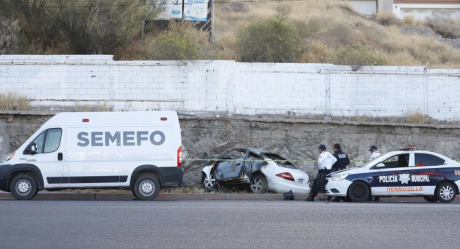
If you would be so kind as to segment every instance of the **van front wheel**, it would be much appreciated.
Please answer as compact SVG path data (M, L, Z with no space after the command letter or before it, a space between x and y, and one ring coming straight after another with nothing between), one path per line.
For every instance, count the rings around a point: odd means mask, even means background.
M136 180L134 188L135 196L136 197L141 200L153 200L158 196L160 189L160 185L158 181L155 177L148 175L144 175L146 176L142 176Z
M11 193L15 199L20 200L28 200L33 198L36 194L38 190L37 191L37 186L35 180L31 176L23 174L17 176L13 179L11 183L10 188Z

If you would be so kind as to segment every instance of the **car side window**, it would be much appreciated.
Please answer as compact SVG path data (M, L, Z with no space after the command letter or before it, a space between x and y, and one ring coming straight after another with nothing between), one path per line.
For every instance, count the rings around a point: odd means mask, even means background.
M415 153L415 166L438 166L443 165L445 164L445 160L436 156L429 154L419 153Z
M386 166L383 168L390 168L407 167L409 166L409 162L410 154L408 153L406 154L402 154L396 155L385 160L380 163L382 163Z
M37 144L36 145L36 153L38 154L42 154L43 152L45 138L47 131L45 130L33 140L33 143Z
M55 152L59 148L61 140L62 130L58 128L55 128L47 130L47 133L45 143L44 152L42 153L50 153Z
M58 128L53 128L44 131L37 136L33 141L36 145L36 154L39 154L50 153L54 152L59 148L61 140L62 133L62 129ZM24 152L27 153L27 151Z

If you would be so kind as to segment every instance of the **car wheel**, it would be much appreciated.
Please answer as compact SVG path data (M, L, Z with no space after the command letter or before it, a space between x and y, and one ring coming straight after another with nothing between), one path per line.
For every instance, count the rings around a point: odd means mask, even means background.
M203 177L202 184L205 189L209 191L214 191L216 189L217 183L215 177L214 178L212 171L209 176L203 173Z
M453 201L456 197L456 192L455 188L452 183L447 182L445 182L443 183L437 187L436 191L436 195L435 195L438 200L444 203L449 203Z
M355 182L349 187L348 192L348 197L354 202L363 202L367 200L370 194L370 190L368 186L363 182Z
M148 175L144 175L137 179L135 183L134 190L135 193L134 196L141 200L153 200L158 196L160 189L160 185L158 181L154 176Z
M262 174L258 174L254 176L253 176L250 182L250 189L252 193L266 193L268 189L268 182L266 177Z
M28 175L17 175L12 181L10 185L11 194L12 194L15 199L20 200L27 200L31 199L35 196L38 191L36 182L34 178Z
M439 199L435 196L423 196L424 199L428 202L437 202L438 200Z

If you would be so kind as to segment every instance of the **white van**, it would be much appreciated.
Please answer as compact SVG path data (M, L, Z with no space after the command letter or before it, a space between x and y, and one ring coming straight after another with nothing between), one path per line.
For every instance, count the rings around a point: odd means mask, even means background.
M41 190L75 189L82 188L118 188L131 189L135 197L142 200L153 200L158 196L160 187L181 185L183 177L181 135L177 112L118 112L96 113L60 113L49 120L15 152L3 157L0 162L0 190L9 191L17 200L27 200L32 198Z

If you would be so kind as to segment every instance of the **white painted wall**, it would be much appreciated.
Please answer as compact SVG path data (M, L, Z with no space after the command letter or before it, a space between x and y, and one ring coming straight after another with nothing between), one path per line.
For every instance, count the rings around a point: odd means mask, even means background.
M376 0L371 1L361 0L349 0L348 2L359 12L363 14L370 15L377 13L377 4Z
M394 8L393 8L395 16L401 19L407 16L412 16L418 19L422 20L435 14L441 14L447 18L460 19L460 4L394 4Z
M410 110L418 110L435 118L448 120L460 118L460 70L431 70L420 67L365 67L356 72L350 71L350 66L338 66L327 64L293 64L239 63L232 61L112 61L112 56L10 56L2 55L0 59L0 91L15 91L34 99L33 105L66 105L73 106L81 101L106 101L115 106L115 110L173 110L190 113L209 112L226 112L230 114L254 115L259 114L286 114L290 111L300 114L329 114L343 116L365 115L374 116L399 116Z

